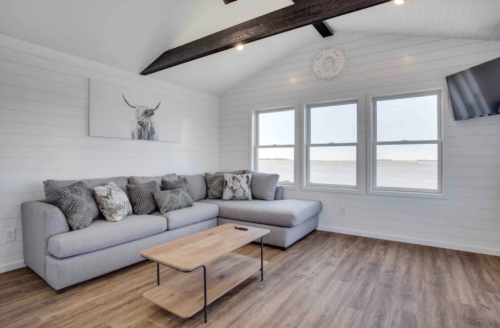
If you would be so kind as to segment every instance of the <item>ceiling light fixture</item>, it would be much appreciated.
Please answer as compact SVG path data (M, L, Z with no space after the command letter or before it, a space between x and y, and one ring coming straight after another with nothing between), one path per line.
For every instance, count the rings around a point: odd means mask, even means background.
M241 49L242 51L244 47L243 46L243 45L238 45L237 48L237 50L241 51Z
M393 2L397 5L401 5L404 4L404 0L396 0Z

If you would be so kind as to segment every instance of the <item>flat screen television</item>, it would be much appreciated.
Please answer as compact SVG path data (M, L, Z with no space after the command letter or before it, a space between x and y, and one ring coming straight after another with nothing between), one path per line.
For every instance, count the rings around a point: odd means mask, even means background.
M500 58L493 60L460 72L446 77L451 98L455 120L464 120L472 118L499 114L500 108Z

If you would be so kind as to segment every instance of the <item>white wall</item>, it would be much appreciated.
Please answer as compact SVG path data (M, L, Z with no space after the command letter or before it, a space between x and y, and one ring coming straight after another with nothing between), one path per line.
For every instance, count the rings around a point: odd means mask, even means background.
M79 58L0 35L0 272L14 269L23 266L22 229L20 206L25 201L43 199L44 195L42 181L48 179L79 179L101 177L139 175L157 175L174 172L179 173L202 173L206 171L215 171L218 167L218 118L219 98ZM152 142L88 137L88 96L89 78L96 78L156 92L179 95L183 100L182 143ZM6 243L6 230L16 229L17 242Z
M250 166L250 112L257 110L286 106L297 106L306 103L353 98L360 98L359 129L364 132L360 143L364 154L360 160L366 163L367 94L388 93L406 90L421 90L445 84L444 76L500 56L500 42L445 39L352 33L337 33L335 37L306 45L223 95L220 101L219 170L239 169ZM500 116L456 122L451 118L451 109L446 98L446 122L445 151L446 199L429 199L366 195L366 165L362 169L362 195L313 192L290 189L286 190L285 198L321 200L324 206L320 222L320 229L342 233L500 255ZM312 60L319 51L331 46L344 50L347 57L347 65L341 78L330 82L318 82L311 73ZM347 206L347 215L340 215L340 205ZM300 151L295 158L300 162Z

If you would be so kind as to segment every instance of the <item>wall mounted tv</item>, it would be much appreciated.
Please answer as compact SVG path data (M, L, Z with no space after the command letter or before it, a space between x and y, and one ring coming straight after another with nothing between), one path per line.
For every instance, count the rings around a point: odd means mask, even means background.
M446 77L451 98L455 120L464 120L477 117L489 116L499 114L500 110L500 58L493 60L460 72Z

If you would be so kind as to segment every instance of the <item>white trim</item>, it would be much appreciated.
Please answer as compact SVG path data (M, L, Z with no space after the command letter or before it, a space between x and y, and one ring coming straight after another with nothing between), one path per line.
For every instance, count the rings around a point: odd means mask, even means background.
M340 186L334 185L330 185L332 186L304 186L300 188L302 191L319 192L334 193L353 194L363 195L361 188L348 188Z
M428 86L430 88L417 90L405 87L395 91L393 87L385 91L383 90L376 93L367 93L367 108L368 106L367 124L367 194L387 196L406 197L446 199L444 191L446 184L446 176L444 173L446 148L444 143L446 130L445 129L447 107L444 100L447 95L445 86L441 83ZM374 125L376 121L375 116L374 100L379 98L403 97L406 95L416 95L432 92L437 92L439 96L438 113L438 140L423 140L414 142L410 141L388 142L381 142L376 144L401 144L438 144L438 190L427 190L396 188L390 188L380 187L374 188L376 175L374 173L376 165L375 156L375 140L376 128Z
M362 133L360 127L360 98L350 98L346 99L339 99L327 101L315 102L309 102L301 106L301 116L303 121L301 124L302 129L301 134L301 141L302 139L301 149L302 161L301 159L302 168L300 175L300 189L304 191L325 192L360 194L362 193L361 188L362 164L360 161L361 156L360 143L362 140ZM313 147L333 147L352 146L356 147L356 185L351 186L328 184L323 185L319 184L308 184L309 168L309 150L312 145L309 145L310 129L310 109L314 107L319 107L331 105L353 104L356 103L356 118L357 142L351 143L314 144Z
M0 265L0 273L2 273L17 269L21 268L26 266L23 259L19 261L13 262L2 265Z
M500 256L500 249L495 249L459 244L416 238L407 237L385 234L349 229L332 227L320 225L317 230L332 232L350 235L394 241L413 244L436 247L483 254L496 256Z

